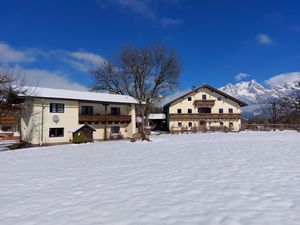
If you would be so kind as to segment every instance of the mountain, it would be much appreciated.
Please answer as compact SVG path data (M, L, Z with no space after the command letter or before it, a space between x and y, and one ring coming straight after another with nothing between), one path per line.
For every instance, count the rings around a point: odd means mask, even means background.
M259 111L261 104L265 104L269 102L274 99L279 99L284 96L286 96L292 92L296 90L300 90L298 86L299 82L290 83L286 83L282 85L273 86L269 88L267 88L262 85L255 80L250 80L252 81L241 82L234 84L230 83L225 86L220 88L220 90L226 93L247 103L249 105L242 110L251 116Z

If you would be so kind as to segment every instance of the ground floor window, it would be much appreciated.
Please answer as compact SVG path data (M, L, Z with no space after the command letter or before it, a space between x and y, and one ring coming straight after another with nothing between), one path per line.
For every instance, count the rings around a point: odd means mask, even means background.
M181 127L182 125L182 123L180 122L178 122L178 127Z
M189 127L192 127L193 125L192 121L191 123L190 121L188 124Z
M233 122L229 122L229 127L233 127Z
M111 129L111 133L115 134L116 133L120 133L120 127L118 126L112 126Z
M49 137L64 137L64 128L50 128L49 131Z
M224 123L222 122L220 122L220 126L223 127L224 125Z

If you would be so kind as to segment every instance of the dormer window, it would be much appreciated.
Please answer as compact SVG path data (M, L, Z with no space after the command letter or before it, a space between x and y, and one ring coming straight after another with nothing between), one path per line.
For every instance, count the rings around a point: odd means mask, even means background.
M219 95L217 98L218 101L221 101L222 99L221 95L220 97Z
M202 96L202 100L207 100L207 95L203 94Z
M188 97L188 101L192 101L192 97Z

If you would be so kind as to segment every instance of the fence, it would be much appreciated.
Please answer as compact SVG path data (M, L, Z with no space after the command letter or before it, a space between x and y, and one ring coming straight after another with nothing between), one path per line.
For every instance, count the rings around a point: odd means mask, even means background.
M280 130L295 130L300 131L300 124L242 124L241 129L242 130L262 131Z

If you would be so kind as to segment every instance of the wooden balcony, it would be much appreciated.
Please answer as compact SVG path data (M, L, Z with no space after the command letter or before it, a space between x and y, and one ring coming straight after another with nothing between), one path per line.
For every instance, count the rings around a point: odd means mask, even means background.
M194 102L194 106L198 108L199 107L203 107L212 108L214 106L215 102L215 100L195 100Z
M131 121L131 115L79 115L79 121L80 123L89 122L126 122L130 123Z
M241 119L241 114L233 113L228 113L224 114L218 113L200 113L196 114L169 114L170 121L171 120L203 120L212 119L229 120L234 120Z

